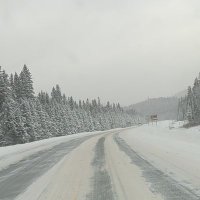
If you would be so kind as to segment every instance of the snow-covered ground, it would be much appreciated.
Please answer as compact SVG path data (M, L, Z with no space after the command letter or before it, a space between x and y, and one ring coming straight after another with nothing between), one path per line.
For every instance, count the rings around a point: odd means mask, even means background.
M163 121L158 123L158 125L144 125L135 129L127 130L119 135L131 146L131 148L135 151L145 159L156 167L176 180L187 187L192 189L196 193L200 194L200 126L194 127L189 129L181 128L183 124L182 122L178 122L174 123L170 121Z
M102 132L85 133L57 138L53 138L28 144L0 148L0 164L2 168L0 172L0 187L5 187L5 189L0 189L0 199L6 200L9 195L3 192L14 192L3 185L10 183L10 187L16 189L15 183L21 184L22 179L26 181L25 186L19 188L21 192L15 190L17 199L14 195L10 195L10 199L25 200L62 200L66 199L93 200L137 199L142 200L161 200L165 199L188 200L195 200L200 198L200 127L196 127L188 129L181 128L182 122L173 123L169 121L164 121L153 125L146 125L124 129L118 129ZM53 158L53 154L61 158L57 163L42 174L38 175L37 171L50 163ZM32 176L36 176L32 183L27 180ZM11 170L11 175L7 174L7 168ZM44 162L40 159L41 156L48 161ZM32 161L30 155L36 155ZM37 172L32 174L32 168ZM26 173L24 177L20 177L24 172ZM9 165L13 163L16 163L16 166ZM73 143L73 139L79 139ZM52 154L48 153L52 148ZM18 162L25 159L25 162ZM5 163L1 162L4 159Z
M55 137L38 141L33 142L24 144L12 145L13 146L0 147L0 170L4 169L11 165L16 163L38 152L45 150L50 149L59 144L69 141L73 139L80 138L86 136L102 133L106 132L104 131L97 131L95 132L80 133L78 134L70 135L59 137Z
M67 199L90 200L99 200L130 199L134 198L142 200L163 200L159 194L155 194L149 189L149 185L142 176L141 170L138 167L131 164L129 158L125 156L123 152L122 153L114 141L112 136L120 131L115 131L108 132L103 135L98 135L88 140L73 151L73 152L66 156L55 166L33 184L22 194L18 196L16 200L63 200ZM94 165L96 169L94 171ZM101 167L98 166L100 163Z

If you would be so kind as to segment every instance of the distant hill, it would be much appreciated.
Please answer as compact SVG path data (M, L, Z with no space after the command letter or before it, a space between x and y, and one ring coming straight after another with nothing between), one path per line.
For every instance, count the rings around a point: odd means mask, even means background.
M167 98L162 97L160 98L152 98L142 102L134 104L128 107L128 108L133 109L141 116L144 117L147 115L151 115L156 114L158 115L159 120L175 120L177 117L178 99L177 97L165 97Z

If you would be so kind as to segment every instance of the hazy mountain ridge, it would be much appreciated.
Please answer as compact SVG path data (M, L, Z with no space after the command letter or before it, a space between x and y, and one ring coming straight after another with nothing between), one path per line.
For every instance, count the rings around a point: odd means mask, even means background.
M147 116L145 115L150 115L157 114L160 121L161 120L172 120L177 119L177 115L178 105L179 98L175 97L162 97L158 98L151 98L146 100L142 102L137 103L129 106L128 108L134 109L137 113L143 117Z

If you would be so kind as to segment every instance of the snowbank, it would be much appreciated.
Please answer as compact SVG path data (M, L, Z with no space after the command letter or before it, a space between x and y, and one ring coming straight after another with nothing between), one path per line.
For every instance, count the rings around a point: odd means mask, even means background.
M119 135L139 154L145 159L147 160L157 168L166 173L178 181L191 189L200 195L200 130L200 126L188 129L180 128L183 124L180 122L174 123L172 128L172 121L164 121L157 124L159 125L144 125L135 129L126 130Z

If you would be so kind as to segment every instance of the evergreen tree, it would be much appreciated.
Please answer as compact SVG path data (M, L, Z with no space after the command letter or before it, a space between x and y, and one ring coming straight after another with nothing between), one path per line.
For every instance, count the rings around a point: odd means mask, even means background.
M31 74L29 70L25 64L21 73L20 73L21 89L21 97L24 98L33 98L34 96L33 83Z
M16 96L17 99L19 100L22 96L22 84L19 77L17 73L15 73L14 78L14 87L13 85L14 89L14 92Z
M48 93L41 91L36 98L34 94L32 77L30 71L25 64L19 76L16 72L13 77L12 73L9 77L0 67L0 146L22 143L29 142L54 136L58 136L70 134L74 134L80 132L86 132L98 130L105 130L118 127L126 127L134 124L135 113L126 111L123 110L119 104L111 104L109 101L105 106L101 103L100 98L94 99L90 102L89 100L76 102L72 97L67 97L62 93L59 84L52 88L51 97ZM187 103L193 108L193 110L199 99L199 93L198 84L196 83L195 87L189 91L193 94L192 99L192 103ZM193 118L199 115L197 112L193 112Z

